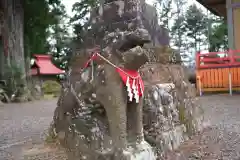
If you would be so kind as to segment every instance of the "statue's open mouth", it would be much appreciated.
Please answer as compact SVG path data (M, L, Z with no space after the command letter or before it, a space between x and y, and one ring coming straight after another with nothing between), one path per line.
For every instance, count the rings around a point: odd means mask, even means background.
M127 43L122 44L122 45L119 49L121 52L125 52L130 49L135 48L137 46L144 47L142 46L146 43L150 43L149 42L148 40L143 40L135 39L137 40L131 39L126 42Z
M119 49L121 52L125 52L130 49L135 48L137 46L143 47L142 46L146 43L150 43L150 41L151 43L150 38L148 33L149 32L143 29L139 29L135 30L135 31L128 34L124 36L124 40L122 42L121 47L120 45Z
M132 32L123 36L124 37L123 39L119 45L118 50L122 53L123 63L124 63L123 65L125 69L136 70L137 70L148 61L148 58L146 54L142 49L143 45L150 42L149 35L147 31L143 29L139 29Z
M125 69L133 70L137 70L142 66L148 61L148 57L147 56L144 52L141 46L137 46L123 53L123 65Z

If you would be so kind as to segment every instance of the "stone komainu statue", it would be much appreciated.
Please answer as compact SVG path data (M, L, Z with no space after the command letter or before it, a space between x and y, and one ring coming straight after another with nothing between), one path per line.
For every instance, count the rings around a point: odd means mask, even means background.
M85 46L91 49L79 51L79 53L72 57L66 83L63 86L54 115L54 127L57 135L62 145L66 148L70 160L77 160L81 159L94 160L136 160L140 159L145 160L155 160L155 153L160 159L164 151L178 147L182 141L188 137L188 133L192 133L200 128L201 116L196 116L197 108L193 102L194 94L187 94L192 91L188 86L180 65L160 64L162 58L157 47L153 48L146 48L145 43L151 43L157 39L157 44L162 43L166 43L167 39L160 40L156 33L159 31L159 27L152 27L151 22L144 15L143 6L143 0L115 1L110 0L104 3L94 9L90 19L92 26L85 41ZM93 47L101 42L101 49ZM145 85L143 85L141 77L145 80ZM138 70L142 72L140 78ZM94 44L90 39L95 39ZM143 93L147 94L144 98ZM151 63L144 65L150 61Z
M83 51L77 56L73 57L68 75L68 82L65 84L58 102L58 106L55 111L54 120L54 125L58 136L64 146L69 149L68 154L71 160L82 158L90 160L104 159L120 159L137 159L141 158L150 160L155 159L151 146L144 140L142 119L143 93L144 86L138 72L141 66L147 62L148 58L144 50L140 47L146 43L151 41L148 32L141 24L141 17L139 17L140 10L138 1L117 1L106 3L98 8L91 18L93 29L89 31L89 35L95 34L96 42L102 41L102 52L96 49L92 50ZM85 66L85 63L95 54L97 54L95 59ZM108 25L114 26L116 18L120 18L117 23L119 27L114 29ZM127 23L119 17L130 16ZM91 46L90 42L86 39L86 46ZM110 10L113 8L118 6L118 10ZM102 27L93 27L95 25ZM106 27L109 30L105 31Z
M91 159L121 159L120 157L127 159L135 159L133 155L141 151L144 155L146 159L154 159L154 156L149 145L144 141L143 132L142 114L143 104L143 92L144 86L137 71L141 66L147 62L147 56L142 48L137 45L142 45L146 40L147 31L140 29L129 34L129 32L121 32L117 33L120 41L127 39L125 43L108 45L108 47L104 48L100 55L95 55L97 59L92 61L89 65L86 65L83 71L80 71L84 63L80 63L76 57L70 68L67 85L62 91L54 117L56 132L61 139L63 144L70 149L69 153L78 153L90 160ZM81 60L86 56L90 58L92 54L86 55L89 53L100 53L96 50L79 56ZM133 41L136 45L129 48L120 48L127 43L132 43ZM139 42L134 42L136 38Z

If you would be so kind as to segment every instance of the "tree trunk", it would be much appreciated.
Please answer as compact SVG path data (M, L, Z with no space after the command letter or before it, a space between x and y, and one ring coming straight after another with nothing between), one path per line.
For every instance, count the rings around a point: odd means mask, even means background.
M3 51L3 46L2 35L0 38L0 80L3 79L4 69L5 59Z
M16 85L21 86L23 86L20 88L26 88L27 84L26 77L25 65L24 54L23 31L23 11L22 0L1 0L1 1L3 8L3 33L4 49L5 61L8 66L11 70L12 74L12 78L16 78L14 74L16 74L13 72L16 72L21 73L20 74L18 82L16 79ZM15 70L17 67L17 71L13 71L13 65Z
M4 55L3 40L3 35L2 37L3 29L3 15L2 8L0 8L0 36L1 34L0 39L0 80L3 79L4 69L5 59Z

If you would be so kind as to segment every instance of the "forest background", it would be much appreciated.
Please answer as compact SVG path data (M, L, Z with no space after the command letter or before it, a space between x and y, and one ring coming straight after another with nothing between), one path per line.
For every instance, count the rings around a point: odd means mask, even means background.
M86 25L89 15L90 9L96 6L100 3L99 0L12 0L1 0L5 5L13 7L3 7L3 13L7 13L10 15L3 15L4 18L10 17L14 18L14 22L11 21L11 28L4 34L8 33L7 37L12 37L12 41L9 41L9 44L17 43L23 41L23 45L19 45L13 49L9 49L10 56L6 58L2 53L0 57L1 62L0 69L0 75L1 79L12 79L11 85L16 87L10 91L13 92L20 83L23 89L27 87L27 77L32 61L33 54L51 54L55 65L62 69L67 69L69 60L73 54L74 45L83 42L83 36L86 31ZM159 24L164 28L168 29L170 37L170 47L174 49L180 53L185 64L191 67L194 67L194 56L197 51L219 51L228 49L227 40L227 27L223 18L214 15L208 11L202 6L193 0L152 0L147 2L154 6L157 11ZM20 3L21 9L18 8L18 16L15 16L14 4ZM14 27L19 28L18 30L14 30ZM23 37L23 40L22 40L17 37ZM19 54L14 54L15 52Z

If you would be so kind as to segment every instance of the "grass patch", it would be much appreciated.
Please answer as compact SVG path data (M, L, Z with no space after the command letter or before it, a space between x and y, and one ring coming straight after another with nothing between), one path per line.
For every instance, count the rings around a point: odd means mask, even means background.
M43 98L47 100L50 100L56 98L57 96L53 94L44 94L44 97Z
M179 119L181 124L185 124L186 118L185 114L185 110L184 106L180 106L179 109Z
M45 142L48 144L53 144L58 142L57 137L57 135L54 131L54 129L53 124L51 124L45 137Z
M43 91L44 94L49 95L56 95L56 96L60 94L61 89L61 85L57 82L55 81L49 80L44 82L42 87Z

